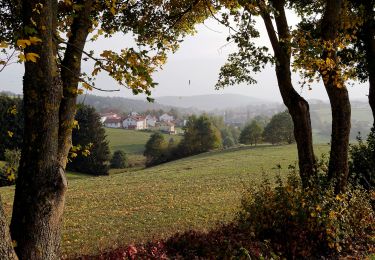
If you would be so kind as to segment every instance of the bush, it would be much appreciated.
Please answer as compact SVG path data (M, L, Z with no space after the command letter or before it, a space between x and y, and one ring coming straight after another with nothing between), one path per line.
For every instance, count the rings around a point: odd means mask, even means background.
M351 175L352 182L360 184L367 189L375 189L375 128L372 129L365 143L359 134L357 137L358 144L350 146L350 155L349 168Z
M128 159L125 152L124 152L120 150L116 150L118 151L115 151L111 159L111 160L110 164L111 168L121 169L129 167Z
M320 177L312 182L311 188L303 190L297 174L291 174L284 183L279 177L275 188L269 181L265 181L259 187L248 190L243 197L241 211L239 215L239 224L244 231L259 241L269 240L274 250L289 258L312 258L326 255L332 257L358 252L365 252L370 249L375 233L375 226L374 211L371 205L372 196L361 187L349 187L345 193L335 194L333 188L322 188L321 183L325 183L325 177Z
M161 133L155 133L150 136L150 137L145 146L144 156L146 156L146 165L149 166L156 165L167 161L167 149L168 145L164 137Z
M20 158L22 153L18 150L12 150L6 149L4 153L5 165L2 167L0 167L0 186L6 186L15 184L15 181L17 177Z

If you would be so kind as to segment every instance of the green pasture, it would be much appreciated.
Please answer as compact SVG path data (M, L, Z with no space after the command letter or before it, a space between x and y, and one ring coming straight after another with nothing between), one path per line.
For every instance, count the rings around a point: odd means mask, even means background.
M283 175L288 171L287 166L296 162L297 156L295 145L278 146L265 146L245 147L202 154L142 170L133 170L108 176L96 177L85 176L80 178L74 173L68 173L69 187L67 193L64 221L62 251L66 255L94 254L100 250L105 250L127 244L140 242L152 239L163 238L190 229L208 230L221 222L227 222L233 219L238 208L242 192L246 187L257 185L264 178L274 178L278 172ZM14 191L14 187L2 187L0 191L8 217L11 213L12 202ZM315 149L317 154L329 151L327 145L317 145Z

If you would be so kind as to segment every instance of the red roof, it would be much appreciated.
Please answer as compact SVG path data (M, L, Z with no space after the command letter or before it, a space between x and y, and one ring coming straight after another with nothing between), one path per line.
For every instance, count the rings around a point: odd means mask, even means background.
M107 118L104 122L104 124L109 123L121 123L122 119L121 121L121 118L113 117L109 117L111 118Z

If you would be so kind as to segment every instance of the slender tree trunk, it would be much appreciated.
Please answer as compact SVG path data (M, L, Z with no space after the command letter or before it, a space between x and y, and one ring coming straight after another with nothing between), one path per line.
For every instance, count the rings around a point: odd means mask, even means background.
M267 31L270 40L274 51L274 55L276 59L276 73L279 89L284 103L287 107L294 123L294 134L297 145L300 174L303 186L306 187L309 185L309 180L315 173L315 158L313 148L313 144L311 122L308 102L297 93L293 87L291 76L290 61L291 57L290 46L290 34L284 7L285 7L285 1L270 1L276 10L275 20L277 28L278 36L276 34L270 15L267 10L262 11L262 15ZM258 1L261 8L265 5L265 1Z
M324 84L330 100L332 113L332 125L331 148L328 174L330 179L336 182L336 192L341 192L346 188L349 171L348 166L349 139L351 124L351 110L348 92L340 76L340 73L336 65L335 69L325 70L323 69L321 72ZM322 60L330 59L337 63L334 41L338 35L338 31L340 27L340 16L342 9L342 0L327 0L325 12L322 21L322 40L329 44L332 44L333 47L324 51L322 56Z
M83 8L78 10L71 27L71 35L69 38L67 48L61 66L61 76L63 84L63 98L61 103L59 115L61 124L59 130L59 160L61 165L65 169L67 162L67 156L72 145L72 129L74 118L76 111L76 104L78 85L80 79L81 69L82 51L84 48L89 31L92 25L90 15L93 1L89 0L84 1L79 1L78 4L83 4Z
M8 224L2 205L1 198L0 196L0 259L3 260L14 260L18 259L15 253L9 231Z
M59 163L58 156L59 110L62 95L62 85L56 61L56 49L53 37L55 33L57 0L23 0L23 27L35 28L38 33L34 35L42 39L41 43L27 47L25 53L31 52L39 55L37 62L25 62L25 73L23 81L25 120L23 146L16 187L11 226L11 237L17 243L16 252L20 259L40 259L46 260L59 258L62 216L63 212L65 193L67 186L64 170Z

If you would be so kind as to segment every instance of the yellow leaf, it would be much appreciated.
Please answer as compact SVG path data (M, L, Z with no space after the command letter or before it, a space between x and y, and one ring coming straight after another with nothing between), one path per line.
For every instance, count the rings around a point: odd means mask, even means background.
M85 82L83 82L82 85L85 89L92 90L92 86Z
M31 45L31 44L30 40L24 39L21 39L17 40L17 46L18 46L23 49L30 45Z
M18 56L20 62L22 62L26 61L25 55L22 53L21 52Z
M3 41L1 42L0 43L0 48L8 48L9 44Z
M27 53L26 55L26 59L27 61L36 62L38 57L39 59L40 57L38 54L34 53Z
M36 43L41 42L43 41L39 38L34 36L30 36L32 37L29 37L29 40L31 44L38 44Z
M7 131L7 132L10 138L11 137L12 138L14 134L13 132L9 131Z

